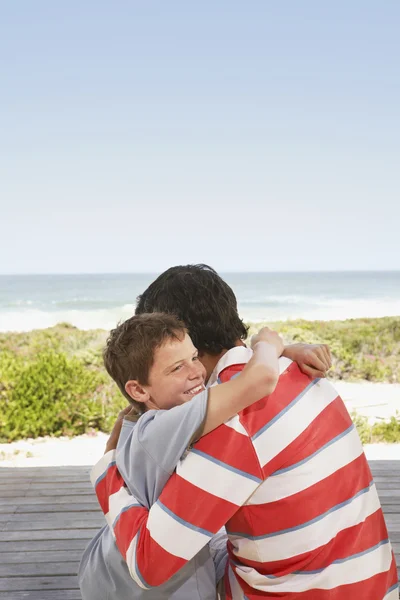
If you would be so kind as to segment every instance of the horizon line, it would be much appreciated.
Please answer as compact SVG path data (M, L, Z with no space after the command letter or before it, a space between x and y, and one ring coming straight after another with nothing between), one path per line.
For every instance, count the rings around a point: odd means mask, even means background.
M328 269L324 270L318 269L291 270L287 269L279 270L224 270L222 269L216 272L223 274L309 274L322 273L327 274L332 273L400 273L400 269ZM59 276L85 276L108 275L158 275L168 269L161 271L109 271L75 272L71 271L63 272L40 272L28 273L24 272L18 273L0 273L0 277L12 277ZM201 264L199 263L189 263L192 264Z

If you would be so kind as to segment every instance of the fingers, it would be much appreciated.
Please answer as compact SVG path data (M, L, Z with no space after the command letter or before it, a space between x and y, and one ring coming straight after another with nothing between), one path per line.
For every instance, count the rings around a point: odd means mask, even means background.
M328 345L323 345L325 352L326 353L329 366L330 369L332 365L332 355L330 349Z
M319 349L315 349L317 350L307 352L307 354L304 360L307 366L319 371L324 372L328 369L325 357L322 352L318 352Z
M321 345L320 348L320 353L322 354L324 362L325 362L327 370L331 365L331 359L329 347L326 345Z
M122 419L132 410L132 405L129 404L129 405L119 412L117 419L117 420Z
M327 376L326 375L325 371L323 371L319 370L307 365L302 365L302 372L309 376L309 377L313 379L320 378L324 378Z
M313 360L311 364L322 370L326 371L330 369L332 365L331 355L329 347L326 345L320 345L315 348L313 352L314 356L317 356L319 360L324 364L323 370L319 364L314 364Z

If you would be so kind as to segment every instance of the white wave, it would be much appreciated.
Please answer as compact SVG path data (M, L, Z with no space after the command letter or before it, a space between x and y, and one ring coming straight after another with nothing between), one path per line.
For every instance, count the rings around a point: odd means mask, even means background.
M286 305L264 307L260 304L256 306L249 307L245 305L241 306L239 302L239 311L241 315L245 320L254 321L282 321L298 319L304 319L312 321L319 320L325 321L334 320L340 320L360 318L376 318L388 316L400 316L400 299L387 298L383 299L353 299L349 300L343 299L333 299L329 302L327 299L319 300L314 299L305 305L298 306L294 305L290 306Z
M400 300L388 299L363 300L359 299L346 300L336 299L329 302L325 300L321 302L312 301L305 305L291 305L263 306L262 301L251 306L239 304L239 311L243 320L256 322L265 321L276 321L297 319L316 320L342 320L352 318L395 316L400 315ZM134 312L134 304L126 304L118 307L92 310L74 309L55 311L40 310L27 308L14 311L8 311L0 312L0 331L26 331L51 327L61 322L65 322L84 330L95 329L111 330L119 321L128 319Z
M83 330L98 329L102 329L109 330L115 327L118 322L126 319L133 315L134 311L134 305L126 305L111 309L89 310L46 311L36 310L28 310L8 312L0 312L0 332L15 331L27 331L51 327L59 323L68 323Z

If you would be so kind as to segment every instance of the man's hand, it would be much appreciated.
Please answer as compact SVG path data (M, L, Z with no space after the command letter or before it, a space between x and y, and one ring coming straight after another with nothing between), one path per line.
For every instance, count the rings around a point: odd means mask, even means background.
M252 336L251 341L251 348L254 349L255 345L260 342L265 342L271 344L276 350L278 358L281 356L284 350L284 344L282 339L277 332L272 330L267 327L263 327L257 333Z
M117 419L114 425L109 438L106 445L105 453L106 453L117 448L119 438L124 417L133 409L132 405L128 405L126 408L119 412Z
M332 362L330 350L328 346L323 344L311 344L299 343L284 347L285 348L282 355L296 362L303 373L313 378L326 377L326 372L332 367Z

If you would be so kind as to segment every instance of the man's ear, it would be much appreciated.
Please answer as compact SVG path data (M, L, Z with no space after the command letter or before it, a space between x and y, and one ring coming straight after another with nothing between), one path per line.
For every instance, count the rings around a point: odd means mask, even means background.
M125 385L125 390L134 401L146 403L150 400L150 394L141 386L137 380L129 380Z

